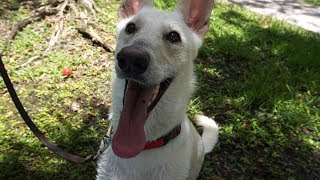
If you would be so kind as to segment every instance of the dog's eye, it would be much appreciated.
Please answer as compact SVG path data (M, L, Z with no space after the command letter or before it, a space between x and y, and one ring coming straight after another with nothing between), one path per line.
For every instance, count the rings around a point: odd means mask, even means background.
M166 38L169 42L174 43L181 42L181 39L179 33L175 31L172 31L166 35Z
M135 32L136 31L136 27L134 23L130 23L128 24L127 25L125 31L129 34L131 34Z

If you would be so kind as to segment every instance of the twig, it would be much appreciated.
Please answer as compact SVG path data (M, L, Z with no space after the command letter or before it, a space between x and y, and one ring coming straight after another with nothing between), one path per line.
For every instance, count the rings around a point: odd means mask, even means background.
M62 4L60 8L59 6L59 11L57 15L60 17L58 18L62 18L64 13L64 11L68 5L69 3L69 1L67 0L65 0L63 4Z
M78 32L82 34L84 38L90 39L92 42L103 48L108 52L113 52L112 47L111 47L105 42L103 40L90 26L89 28L87 27L81 26L83 27L78 27Z
M57 26L56 25L55 31L51 36L50 40L48 44L48 46L44 52L45 53L46 53L55 45L58 40L62 30L63 30L64 22L64 21L62 18Z
M57 25L56 26L55 31L51 36L50 40L48 44L48 46L44 52L45 55L56 43L57 42L62 31L64 26L64 12L69 5L70 7L70 1L68 0L64 0L63 4L62 4L57 8L58 10L58 14L57 12L59 24Z
M18 67L16 68L21 68L34 61L35 60L39 59L41 56L35 56L33 57L32 57Z
M69 6L75 14L76 17L79 17L79 12L74 3L70 3Z
M94 1L92 0L79 0L79 2L83 4L85 8L91 12L94 17L97 9L97 8Z

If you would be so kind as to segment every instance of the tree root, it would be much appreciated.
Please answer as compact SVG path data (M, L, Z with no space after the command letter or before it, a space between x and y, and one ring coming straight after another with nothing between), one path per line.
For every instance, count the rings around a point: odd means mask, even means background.
M78 20L78 24L80 24L77 29L79 33L83 35L83 37L91 40L95 44L103 48L108 52L112 52L112 47L107 44L92 28L85 25L88 20L87 11L95 17L95 12L102 12L95 4L94 0L48 0L48 4L40 7L34 11L34 15L28 18L22 20L18 22L11 27L11 31L9 35L4 44L5 49L16 36L18 32L22 31L25 27L34 22L41 20L47 16L51 16L56 15L57 24L55 30L52 34L49 43L42 56L45 56L48 51L55 45L58 40L60 35L64 28L64 21L67 17L65 15L65 11L71 11L73 17ZM79 13L78 5L84 8L85 13L81 12ZM42 57L37 57L34 59L38 59ZM4 51L0 50L0 54Z
M52 35L50 40L48 44L48 46L44 52L45 53L46 53L55 45L58 40L61 33L63 29L64 24L64 20L60 20L59 24L57 25L56 30Z
M84 36L82 37L89 39L95 44L101 47L107 51L108 52L113 52L112 47L111 47L105 42L103 40L91 27L88 27L83 25L83 26L77 28L78 32Z
M89 39L93 42L93 44L97 45L101 47L106 51L109 52L113 52L113 48L106 43L96 32L92 27L87 25L88 23L87 24L88 19L89 19L87 15L89 13L85 13L83 14L79 14L78 17L78 25L77 29L80 34L82 34L83 37ZM96 19L95 14L96 12L101 13L102 11L96 5L94 1L95 0L78 0L78 4L79 3L84 6L86 10L90 12L90 14L94 16L93 21ZM70 7L73 9L74 9L74 7Z
M53 0L52 2L53 4L46 5L39 8L35 10L35 15L32 16L28 18L22 20L18 22L11 27L11 31L8 37L4 43L4 47L6 48L16 36L18 32L22 31L25 27L32 23L40 20L47 16L53 15L58 13L57 7L54 6L61 1L57 0ZM2 54L2 51L0 51L0 54Z

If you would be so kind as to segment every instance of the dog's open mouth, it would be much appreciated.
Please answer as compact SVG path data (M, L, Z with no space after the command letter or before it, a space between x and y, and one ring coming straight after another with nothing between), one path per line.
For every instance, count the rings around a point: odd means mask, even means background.
M127 80L124 95L123 103L124 103L122 111L120 117L118 127L112 138L112 148L114 153L118 156L122 158L129 158L133 157L137 155L142 151L143 151L146 143L146 138L144 130L144 125L149 113L157 104L169 86L173 79L174 78L168 78L159 84L151 86L144 86L132 80Z

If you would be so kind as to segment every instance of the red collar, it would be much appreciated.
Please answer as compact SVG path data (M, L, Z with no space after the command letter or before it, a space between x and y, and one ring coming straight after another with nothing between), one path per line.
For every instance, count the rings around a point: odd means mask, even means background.
M171 140L178 136L180 134L181 130L181 124L180 124L178 125L174 128L174 129L164 136L161 137L154 141L148 142L146 144L144 150L145 150L161 147L165 145Z

